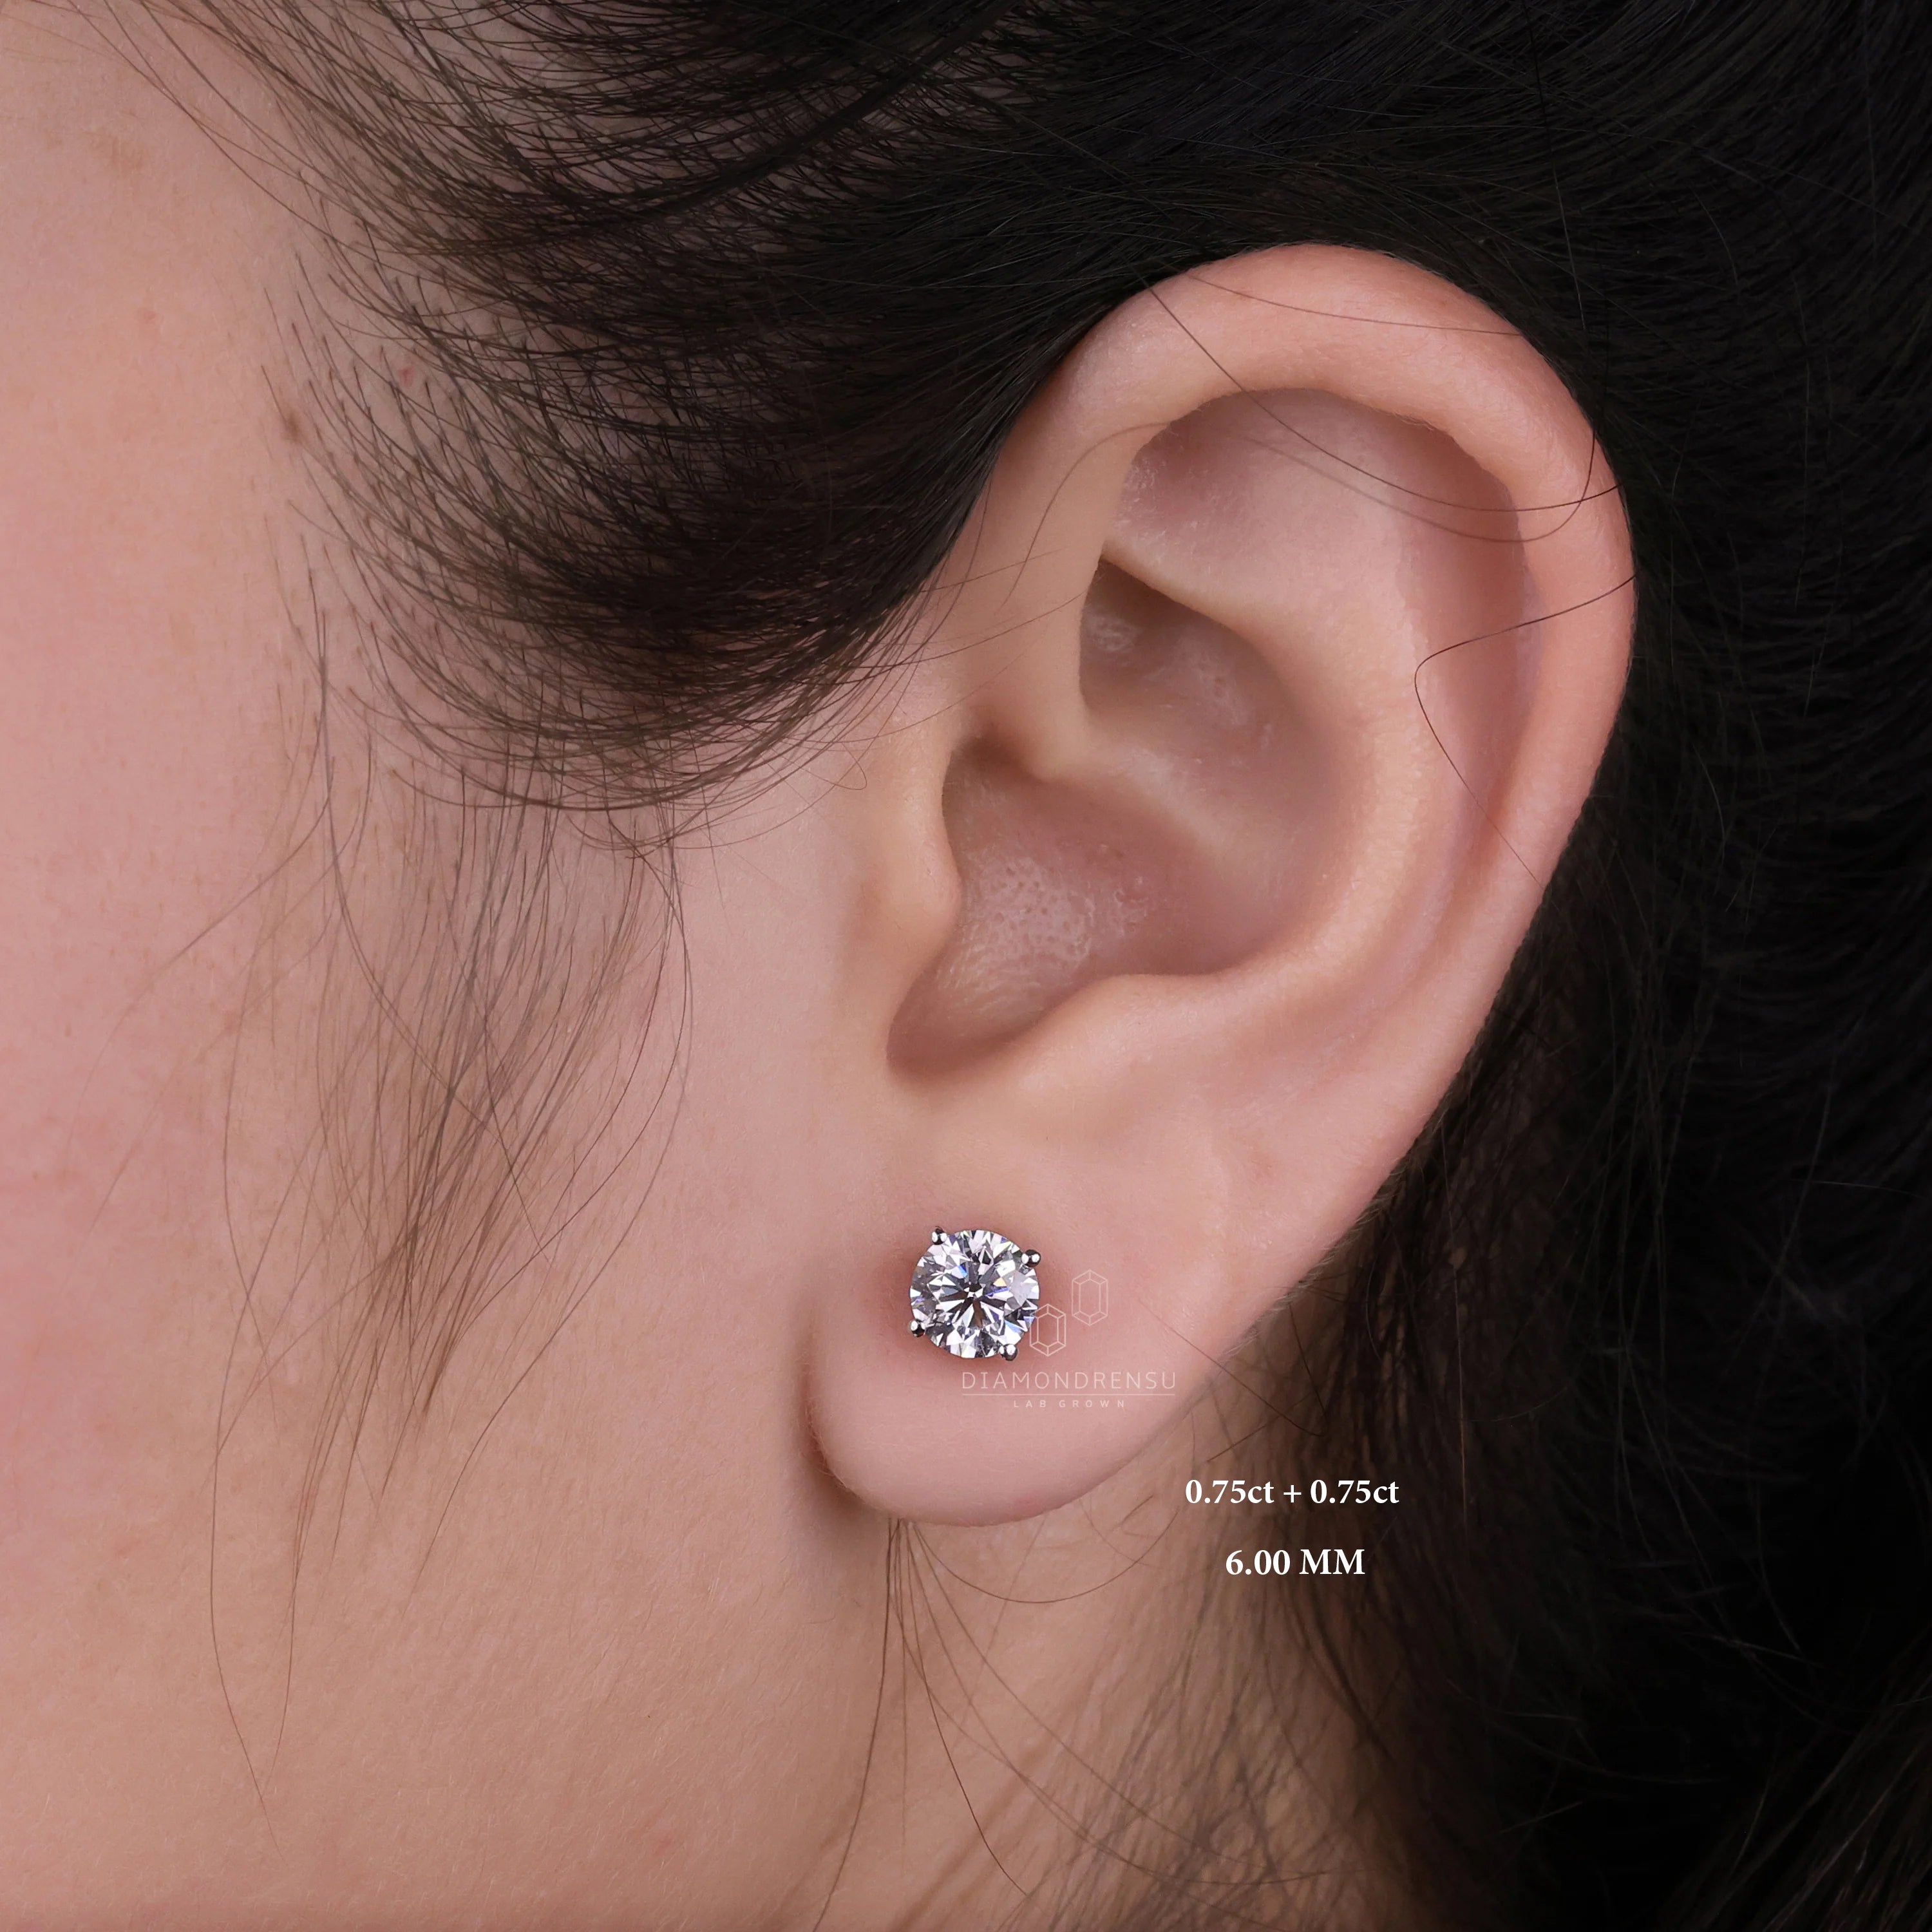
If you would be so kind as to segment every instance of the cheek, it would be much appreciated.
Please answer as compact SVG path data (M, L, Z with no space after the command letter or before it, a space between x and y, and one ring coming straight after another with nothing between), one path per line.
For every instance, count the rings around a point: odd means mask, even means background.
M244 1002L256 940L251 897L271 866L289 798L292 647L266 532L286 516L294 477L274 474L260 371L270 345L246 338L255 292L226 310L186 248L164 249L112 200L66 221L23 166L8 219L46 237L33 276L9 294L0 433L0 1526L16 1531L97 1478L110 1448L143 1427L142 1405L183 1412L199 1394L169 1380L178 1313L226 1253L223 1195L224 1048Z
M183 1406L187 1393L166 1359L181 1350L182 1313L204 1306L207 1283L229 1261L223 1184L250 1150L224 1149L230 1052L259 937L249 896L266 866L277 800L250 782L250 755L275 733L243 674L224 675L133 587L97 599L58 584L10 601L2 676L14 698L0 732L0 1415L9 1418L10 1510L46 1501L61 1467L77 1480L163 1389Z

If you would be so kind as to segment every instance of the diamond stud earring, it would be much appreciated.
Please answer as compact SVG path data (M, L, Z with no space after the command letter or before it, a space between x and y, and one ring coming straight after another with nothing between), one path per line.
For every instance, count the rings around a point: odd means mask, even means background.
M910 1333L925 1336L958 1358L980 1358L998 1354L1010 1360L1039 1312L1038 1251L1023 1250L1001 1234L983 1229L950 1232L936 1228L915 1270L910 1287Z

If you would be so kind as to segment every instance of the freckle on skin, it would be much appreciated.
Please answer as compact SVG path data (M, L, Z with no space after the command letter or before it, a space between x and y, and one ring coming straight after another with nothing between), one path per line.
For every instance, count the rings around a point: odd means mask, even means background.
M140 173L145 167L148 158L146 150L138 143L108 132L100 132L91 135L88 142L112 172L125 177Z

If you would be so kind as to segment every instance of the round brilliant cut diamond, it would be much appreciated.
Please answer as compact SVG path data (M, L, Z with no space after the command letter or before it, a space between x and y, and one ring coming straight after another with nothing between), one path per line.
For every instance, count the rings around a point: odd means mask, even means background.
M1039 1312L1038 1252L1023 1250L1001 1234L982 1229L951 1232L937 1228L915 1271L910 1288L911 1332L926 1336L957 1357L974 1359L1000 1354L1010 1360Z

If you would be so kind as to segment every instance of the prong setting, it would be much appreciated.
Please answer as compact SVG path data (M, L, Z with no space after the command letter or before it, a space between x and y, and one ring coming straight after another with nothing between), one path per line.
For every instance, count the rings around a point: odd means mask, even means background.
M949 1232L938 1228L915 1270L910 1288L910 1330L962 1359L982 1359L995 1354L1011 1361L1039 1314L1038 1251L1021 1247L1004 1235L984 1228Z

